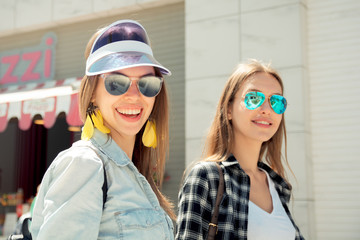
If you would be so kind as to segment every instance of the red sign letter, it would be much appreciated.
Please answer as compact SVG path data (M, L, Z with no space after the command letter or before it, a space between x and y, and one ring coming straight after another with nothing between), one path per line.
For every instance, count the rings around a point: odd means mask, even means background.
M22 77L21 78L22 81L37 80L40 78L40 73L34 73L33 71L37 64L41 56L41 51L35 51L37 52L24 53L22 57L23 60L31 60L31 61L26 71Z
M14 55L10 56L6 56L1 59L1 63L7 64L11 64L10 65L7 70L0 82L1 84L16 83L17 83L18 79L18 77L17 76L13 76L12 74L14 70L14 69L19 61L20 58L19 55Z

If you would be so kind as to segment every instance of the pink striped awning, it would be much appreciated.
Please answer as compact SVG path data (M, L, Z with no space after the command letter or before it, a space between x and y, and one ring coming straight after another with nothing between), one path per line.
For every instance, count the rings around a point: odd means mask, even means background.
M34 116L40 114L44 121L44 126L47 128L51 128L54 124L58 115L63 112L67 114L66 119L67 123L72 126L80 126L83 124L79 117L78 106L78 89L82 78L70 78L64 80L50 81L43 83L31 83L21 86L10 86L6 88L0 88L0 132L2 132L6 129L8 122L12 118L18 118L19 122L19 128L22 130L26 130L30 128Z

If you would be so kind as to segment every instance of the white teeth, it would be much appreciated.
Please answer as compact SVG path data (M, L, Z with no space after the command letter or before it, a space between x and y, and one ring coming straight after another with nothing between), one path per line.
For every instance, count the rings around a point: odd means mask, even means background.
M261 124L270 125L270 123L263 121L254 121L257 123Z
M117 109L118 112L122 114L131 115L135 115L140 113L142 111L139 109L120 109L122 110Z

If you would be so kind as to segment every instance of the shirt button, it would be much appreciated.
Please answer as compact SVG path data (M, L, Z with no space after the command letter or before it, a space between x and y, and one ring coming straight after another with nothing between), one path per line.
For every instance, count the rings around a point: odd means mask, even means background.
M144 179L143 182L144 186L146 183L146 181Z
M157 211L159 211L160 210L158 206L156 206L155 209Z
M150 224L150 221L148 220L147 219L146 223L149 227Z

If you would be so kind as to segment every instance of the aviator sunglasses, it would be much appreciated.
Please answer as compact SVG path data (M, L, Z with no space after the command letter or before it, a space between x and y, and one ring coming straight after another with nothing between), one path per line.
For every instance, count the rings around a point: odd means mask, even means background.
M126 93L130 87L133 81L127 76L120 74L101 74L102 78L104 78L105 86L108 93L112 95L119 96ZM143 96L148 97L154 97L158 95L161 89L163 81L162 77L152 76L143 76L136 80L136 84L138 89Z
M246 108L250 109L248 110L253 110L259 107L264 103L266 98L264 94L261 92L248 92L245 96L245 100L244 100ZM286 100L283 96L279 95L274 95L270 96L269 101L271 107L274 111L275 113L280 114L284 113L286 109L287 105L287 101Z

